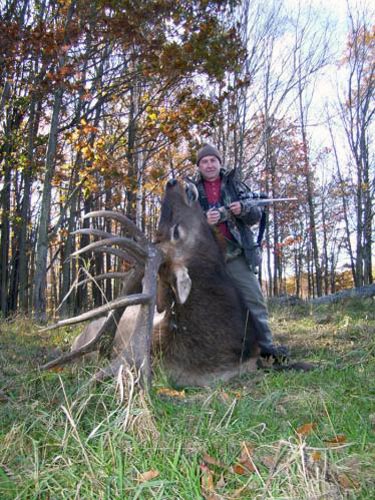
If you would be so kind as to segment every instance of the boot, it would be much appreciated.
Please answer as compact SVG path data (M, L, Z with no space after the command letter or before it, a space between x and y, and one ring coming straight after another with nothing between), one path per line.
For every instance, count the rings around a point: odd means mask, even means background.
M282 345L278 346L272 345L266 348L261 348L260 356L268 361L273 361L273 365L277 366L278 365L285 365L289 364L290 360L290 351L288 347Z

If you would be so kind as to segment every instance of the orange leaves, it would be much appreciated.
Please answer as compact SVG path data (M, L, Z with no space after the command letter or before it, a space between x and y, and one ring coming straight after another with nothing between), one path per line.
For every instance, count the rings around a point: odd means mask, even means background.
M247 473L246 468L240 464L235 464L232 469L234 473L241 475L243 475Z
M237 464L233 468L235 473L243 475L244 474L248 474L257 471L252 456L254 452L254 447L252 443L242 442L241 445L241 453Z
M65 135L66 139L81 156L84 161L82 166L79 171L79 176L83 184L84 193L90 194L98 191L98 182L104 179L104 183L110 178L111 187L115 188L114 179L119 179L119 169L125 162L115 162L112 157L108 152L108 144L112 138L102 133L99 128L88 122L82 117L77 128L72 132Z
M160 388L157 390L157 394L174 398L184 399L185 397L185 391L183 390L180 391L171 389L166 387L162 387L164 388Z
M222 498L216 491L225 487L228 479L231 475L246 476L253 474L256 470L252 457L253 450L253 445L250 443L242 442L240 456L232 466L229 466L219 459L213 457L205 452L202 457L202 461L199 466L201 474L201 482L202 496L207 500L218 500ZM209 467L210 466L214 467L214 470Z
M313 463L315 462L319 462L321 460L322 456L321 452L317 451L314 451L311 455L310 457Z
M302 425L296 429L296 433L298 437L302 440L308 435L315 431L317 427L317 423L311 422ZM338 434L333 437L328 439L324 439L323 441L325 445L332 448L345 444L347 440L346 436L342 434Z
M346 442L346 436L337 433L333 438L322 440L327 447L314 448L307 445L304 439L317 438L318 423L308 422L301 425L295 429L296 438L257 446L252 442L241 441L239 455L230 463L226 463L219 455L203 454L199 466L201 493L205 500L216 500L224 498L256 498L259 482L270 488L273 481L277 485L281 479L287 483L295 481L297 474L301 482L308 488L310 484L315 486L319 482L329 491L334 488L340 488L341 490L358 489L360 485L358 478L359 463L340 461L338 466L332 461L331 444L338 449ZM296 499L302 490L298 487L295 491Z
M219 460L214 458L209 455L205 453L206 454L203 454L202 458L205 463L210 465L214 465L219 467L224 468L226 467L226 464Z
M207 499L208 499L210 495L214 493L214 478L213 473L209 468L208 466L203 463L200 464L201 476L201 484L202 494L206 500Z
M50 371L56 373L60 373L64 371L64 367L62 366L57 366L50 368L49 372Z
M307 423L305 424L304 424L298 428L297 427L296 433L297 433L299 437L303 437L311 433L316 427L316 423Z
M332 447L346 443L347 440L345 435L337 435L332 438L328 440L325 440L324 442L327 446Z
M151 480L154 479L160 475L159 471L155 470L149 470L143 473L139 473L137 479L140 483L143 483Z

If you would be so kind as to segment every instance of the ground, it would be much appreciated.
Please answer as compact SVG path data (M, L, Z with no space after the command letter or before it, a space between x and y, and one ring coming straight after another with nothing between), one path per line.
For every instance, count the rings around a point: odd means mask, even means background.
M366 499L373 498L375 470L375 314L374 299L351 300L332 305L283 307L271 309L272 327L278 341L291 346L294 358L313 362L318 366L310 373L262 371L210 389L173 390L157 368L149 396L138 391L132 375L93 388L89 383L93 367L77 366L41 373L36 367L50 356L53 349L66 349L78 330L62 329L53 334L41 334L31 321L18 319L0 324L0 499L41 499L217 499Z

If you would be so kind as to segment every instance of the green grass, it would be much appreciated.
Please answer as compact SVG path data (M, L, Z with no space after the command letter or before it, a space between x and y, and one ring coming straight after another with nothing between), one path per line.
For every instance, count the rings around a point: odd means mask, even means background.
M0 417L0 499L202 499L262 498L269 499L369 499L374 497L375 457L375 309L373 299L353 300L328 306L301 306L271 310L272 326L276 339L292 347L294 358L314 361L319 367L309 373L261 371L211 389L187 389L183 392L168 392L166 380L157 370L151 394L147 396L136 389L130 376L118 386L114 380L94 388L88 384L93 368L81 366L68 367L59 372L39 372L36 365L44 361L52 349L67 347L78 330L61 330L55 334L41 335L31 322L23 320L0 324Z

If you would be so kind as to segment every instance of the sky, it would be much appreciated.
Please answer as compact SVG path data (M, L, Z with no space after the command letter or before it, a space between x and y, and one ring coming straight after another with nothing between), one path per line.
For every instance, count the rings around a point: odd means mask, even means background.
M332 54L332 64L327 65L320 73L315 83L313 102L311 110L311 125L309 129L312 143L317 150L326 146L331 147L331 142L327 128L324 124L326 117L326 108L328 103L331 117L336 117L338 112L334 110L334 104L337 100L338 89L346 83L345 67L338 67L337 61L342 57L345 50L349 24L348 7L353 14L364 9L368 14L368 19L375 19L375 1L365 0L284 0L285 7L289 12L297 13L300 3L304 11L311 6L317 26L321 25L323 31L326 22L329 22L330 47ZM337 129L336 140L345 142L344 134ZM344 152L344 147L339 149Z

